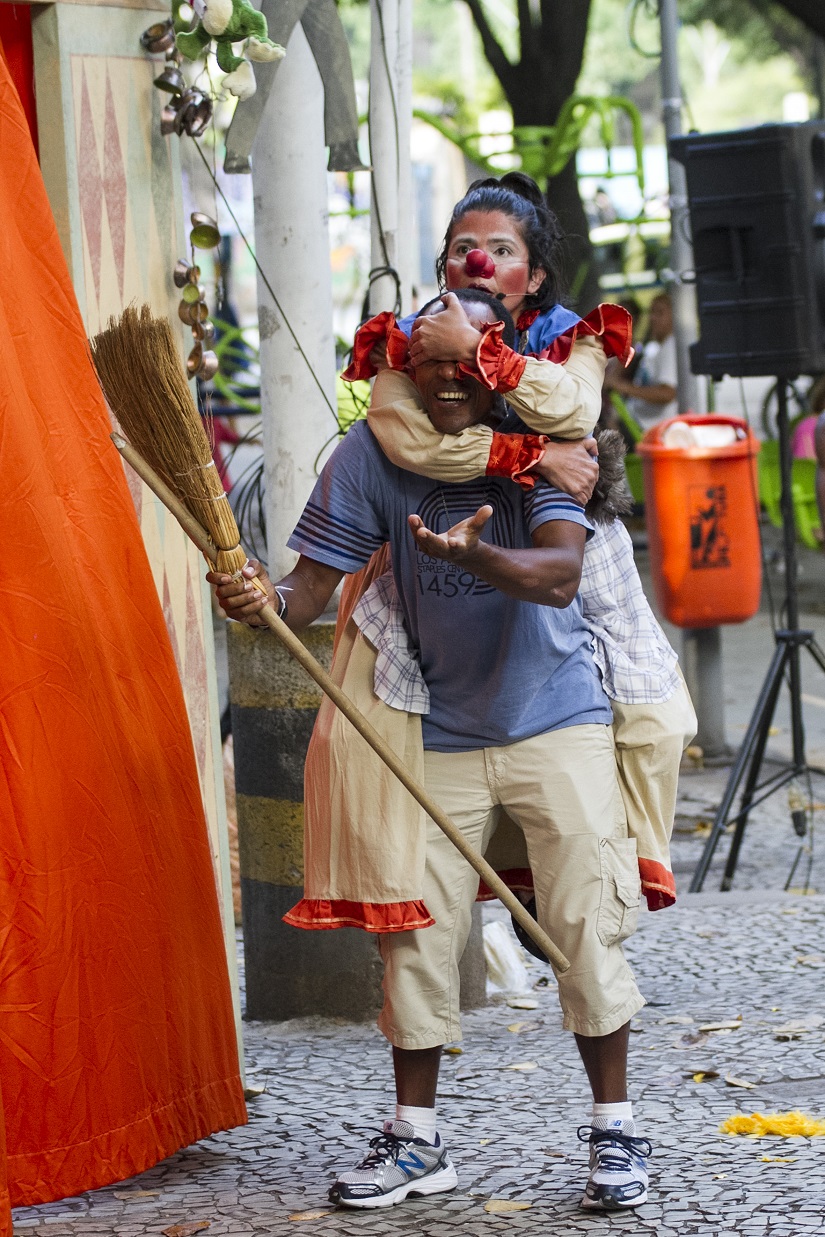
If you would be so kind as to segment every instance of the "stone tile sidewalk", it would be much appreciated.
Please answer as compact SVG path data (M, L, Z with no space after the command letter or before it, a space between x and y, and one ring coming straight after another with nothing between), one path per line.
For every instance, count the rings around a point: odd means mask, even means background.
M720 1122L737 1112L801 1110L825 1119L825 840L820 836L825 805L825 776L813 773L813 835L801 840L792 831L784 790L758 807L749 823L732 893L716 893L729 839L723 839L702 895L681 894L676 908L643 916L628 950L648 1005L634 1021L631 1042L631 1087L641 1132L654 1142L650 1201L636 1212L605 1216L579 1211L587 1154L575 1131L590 1115L586 1084L571 1036L563 1031L552 978L538 964L533 968L535 1009L521 1010L498 1003L466 1015L463 1051L445 1057L440 1098L441 1129L458 1168L457 1192L376 1212L337 1211L326 1202L326 1190L337 1171L354 1166L376 1126L392 1112L390 1051L373 1027L319 1020L245 1025L248 1082L265 1090L249 1104L250 1124L186 1149L138 1178L87 1195L14 1213L17 1235L152 1237L171 1225L204 1220L206 1237L297 1234L343 1237L415 1232L430 1237L591 1234L624 1231L676 1236L800 1237L825 1231L825 1140L731 1137L719 1133ZM724 634L729 742L739 742L772 649L765 614ZM704 827L724 788L727 769L701 769L684 772L673 851L679 887L685 890L704 844ZM825 686L805 667L810 755L815 764L825 751ZM822 640L823 560L808 558L806 609ZM787 726L780 710L772 754L787 751ZM494 1199L524 1204L523 1210L496 1213L484 1209ZM736 1030L702 1031L703 1026L738 1021ZM809 894L782 892L797 858L792 886ZM749 1088L727 1084L728 1076L753 1085Z
M495 1004L466 1016L463 1051L445 1058L440 1099L442 1130L459 1170L458 1192L377 1212L335 1211L326 1202L326 1189L337 1169L354 1165L372 1129L391 1111L389 1050L372 1027L317 1020L246 1026L249 1082L266 1088L249 1106L250 1124L183 1151L132 1181L62 1202L16 1212L15 1233L68 1237L90 1234L147 1237L175 1223L209 1221L208 1236L311 1233L332 1237L414 1231L433 1237L443 1234L592 1233L618 1229L657 1234L737 1234L791 1237L822 1232L825 1167L819 1140L733 1137L719 1134L719 1123L736 1112L800 1109L825 1116L825 1040L821 1019L824 959L823 898L749 892L684 896L673 910L645 915L628 950L649 1003L633 1023L631 1085L642 1130L654 1142L651 1200L634 1214L595 1216L578 1210L586 1154L575 1133L588 1116L587 1090L572 1040L562 1029L553 981L537 963L533 1011ZM501 1215L484 1210L493 1198L530 1205ZM742 1019L738 1030L702 1032L702 1026ZM799 1023L795 1038L778 1039L777 1031ZM751 1090L726 1084L727 1076L753 1084Z

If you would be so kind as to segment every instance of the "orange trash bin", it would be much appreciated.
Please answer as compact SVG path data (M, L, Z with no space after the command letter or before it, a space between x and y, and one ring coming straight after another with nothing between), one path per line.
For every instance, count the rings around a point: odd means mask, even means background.
M652 577L658 606L669 621L683 628L701 628L745 621L758 611L761 589L761 557L756 459L761 446L744 420L730 416L685 414L653 426L636 446L643 460L646 517Z

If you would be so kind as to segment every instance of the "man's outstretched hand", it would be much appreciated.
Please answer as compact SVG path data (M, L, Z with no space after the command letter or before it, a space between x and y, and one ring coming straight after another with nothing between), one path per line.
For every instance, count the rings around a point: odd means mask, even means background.
M422 552L451 562L468 564L474 557L480 542L481 533L493 514L493 507L486 503L471 517L460 522L443 534L437 534L427 529L418 515L409 515L408 521L417 545Z

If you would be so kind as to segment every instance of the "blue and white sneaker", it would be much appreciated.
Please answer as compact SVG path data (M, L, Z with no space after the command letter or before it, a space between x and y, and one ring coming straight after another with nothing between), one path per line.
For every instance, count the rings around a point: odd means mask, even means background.
M414 1137L413 1125L404 1121L386 1121L380 1134L370 1140L368 1154L355 1169L340 1176L329 1190L329 1201L346 1207L371 1208L392 1206L411 1196L429 1195L454 1190L458 1184L456 1171L438 1134L434 1145Z
M649 1140L636 1137L636 1129L634 1120L624 1120L619 1123L608 1124L604 1119L594 1118L592 1125L579 1127L578 1140L590 1143L590 1170L581 1206L587 1209L616 1210L640 1206L647 1201L648 1173L645 1161L653 1153Z

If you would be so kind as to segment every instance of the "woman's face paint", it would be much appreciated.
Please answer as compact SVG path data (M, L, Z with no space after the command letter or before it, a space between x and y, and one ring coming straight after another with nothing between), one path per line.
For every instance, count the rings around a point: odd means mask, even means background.
M447 254L446 277L448 291L468 286L481 288L494 295L505 294L500 298L513 316L517 317L525 307L525 298L539 289L546 275L542 267L530 272L529 253L516 220L503 212L468 211L455 225ZM486 256L493 269L486 265L481 274L479 251Z

